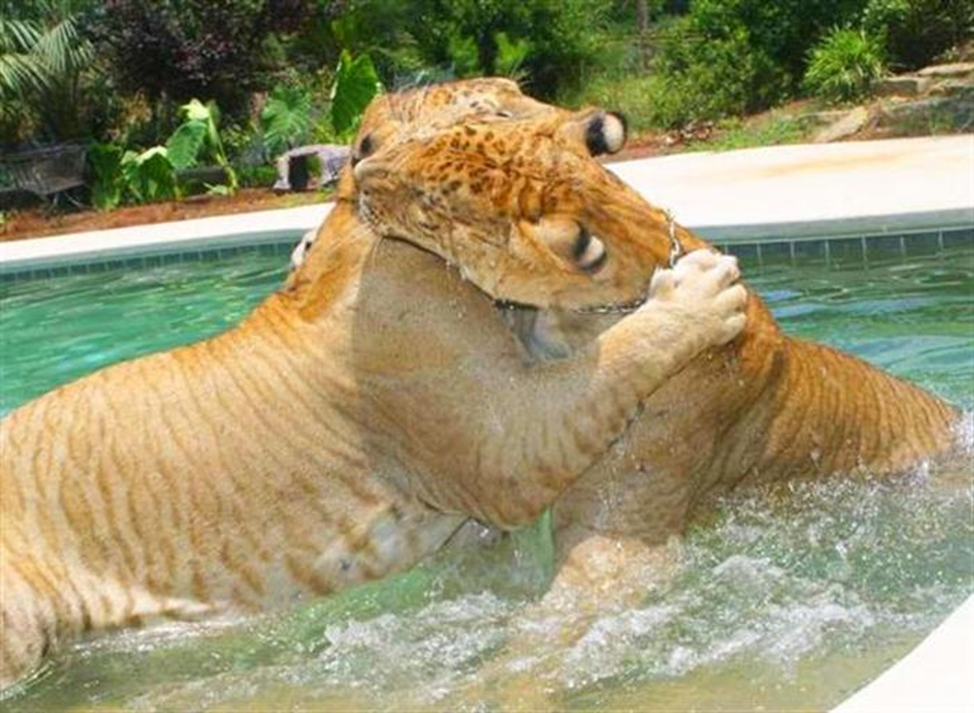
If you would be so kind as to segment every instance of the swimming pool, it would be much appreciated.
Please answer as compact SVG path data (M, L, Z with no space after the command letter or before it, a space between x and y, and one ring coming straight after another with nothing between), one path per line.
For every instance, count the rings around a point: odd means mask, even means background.
M948 474L926 469L894 481L795 485L772 492L735 494L690 531L678 577L649 591L642 607L594 622L579 641L540 651L526 671L563 708L716 709L766 707L828 708L898 658L974 590L974 535L970 473L959 473L961 487L939 487ZM270 617L198 627L182 625L109 637L71 648L25 696L0 706L23 711L128 707L196 710L476 708L485 663L517 631L520 607L543 588L549 553L542 527L481 550L455 549L402 576ZM785 247L741 248L750 284L763 294L788 331L839 346L925 386L969 410L974 404L974 247L968 241L941 248L939 244L874 252L864 261L850 245ZM221 260L74 275L0 284L0 409L4 410L107 363L202 338L234 323L282 279L284 256L250 251Z

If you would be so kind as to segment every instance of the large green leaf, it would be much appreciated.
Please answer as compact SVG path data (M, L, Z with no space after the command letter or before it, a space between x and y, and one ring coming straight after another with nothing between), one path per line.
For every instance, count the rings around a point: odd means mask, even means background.
M213 120L210 106L204 104L197 99L193 99L189 102L181 106L181 111L185 119L189 121L197 121L206 123Z
M208 136L208 127L205 122L197 120L183 122L169 138L166 145L169 160L177 169L182 170L196 165Z
M301 141L308 134L311 112L311 98L309 93L301 89L279 85L273 90L261 115L261 122L267 147L272 156L282 153Z
M331 113L333 128L341 135L346 135L355 129L365 109L373 98L382 91L382 86L370 57L364 54L354 59L347 50L343 50L336 73L336 77L331 96L332 106Z
M122 151L118 146L107 144L92 144L87 151L87 160L93 176L93 181L91 187L91 201L97 210L110 210L118 206L122 199L123 184L121 167Z
M121 165L126 187L138 203L176 198L178 194L175 169L168 156L167 148L160 146L155 146L139 154L129 151L122 158Z

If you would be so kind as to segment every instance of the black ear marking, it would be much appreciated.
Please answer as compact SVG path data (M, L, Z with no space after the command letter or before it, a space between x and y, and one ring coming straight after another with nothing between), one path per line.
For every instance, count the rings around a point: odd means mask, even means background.
M366 158L374 152L375 148L375 141L372 134L370 133L365 135L359 143L357 147L353 150L350 162L353 167L363 159Z
M628 131L628 125L624 115L616 112L606 112L593 117L586 128L585 141L587 148L592 156L617 153L625 144Z

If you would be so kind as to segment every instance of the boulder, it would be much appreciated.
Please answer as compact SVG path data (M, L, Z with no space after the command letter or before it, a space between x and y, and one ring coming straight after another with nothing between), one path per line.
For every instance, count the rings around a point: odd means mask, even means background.
M874 93L880 96L917 96L928 90L933 82L933 78L914 75L887 76L875 84Z
M950 64L932 65L918 71L917 74L923 77L929 77L941 79L950 78L960 78L974 74L974 62L960 62Z
M841 140L857 133L863 129L870 120L870 111L864 107L857 107L847 113L841 118L819 131L812 140L816 143L827 143Z

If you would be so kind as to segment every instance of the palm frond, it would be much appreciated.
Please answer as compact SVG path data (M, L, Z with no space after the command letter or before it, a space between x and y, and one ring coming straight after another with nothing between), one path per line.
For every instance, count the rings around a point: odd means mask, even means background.
M41 29L36 23L29 21L8 19L0 17L0 53L16 53L30 51L38 42L42 33Z
M90 62L92 54L91 44L82 39L78 31L75 17L69 17L61 20L43 33L34 48L35 53L41 58L52 76L59 77L78 71Z
M0 54L0 95L7 94L22 96L28 92L43 85L44 81L44 70L35 56L27 54L14 54Z

